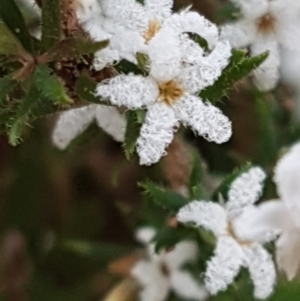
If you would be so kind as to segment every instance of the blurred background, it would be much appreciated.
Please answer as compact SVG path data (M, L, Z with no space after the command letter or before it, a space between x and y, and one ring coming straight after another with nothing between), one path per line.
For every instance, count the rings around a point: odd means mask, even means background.
M52 116L36 121L32 128L28 128L22 144L15 148L9 146L5 135L0 135L0 238L0 300L17 301L33 300L54 301L95 301L99 300L126 301L137 299L135 291L129 285L120 288L132 265L140 257L136 251L139 247L134 238L134 230L140 225L160 219L160 223L166 223L165 216L154 208L149 208L142 199L137 183L149 178L174 189L179 189L185 183L189 169L188 157L192 146L201 156L205 173L205 184L208 194L216 187L224 175L231 172L236 167L250 161L264 167L270 174L264 195L268 199L276 195L271 179L273 167L284 148L300 138L299 124L295 111L297 107L297 90L300 86L292 75L294 82L284 80L273 93L263 94L257 91L249 78L243 80L218 104L233 122L233 138L225 145L216 145L194 136L192 132L182 130L169 149L169 155L158 165L151 167L139 167L137 158L127 162L120 146L96 126L90 128L89 133L74 146L63 152L56 150L51 143L51 132L57 116ZM220 24L234 16L234 8L225 1L209 0L179 0L175 2L175 10L190 5L208 18ZM298 280L288 284L283 278L271 300L296 300L300 294L300 284ZM19 2L33 31L39 23L39 16L25 0ZM255 300L246 288L233 296L229 293L220 294L210 300ZM284 71L288 79L289 69Z

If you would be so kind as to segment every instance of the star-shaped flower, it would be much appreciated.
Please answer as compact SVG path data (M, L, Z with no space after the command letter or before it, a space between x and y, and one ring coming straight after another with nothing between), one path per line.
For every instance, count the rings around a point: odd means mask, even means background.
M177 215L178 221L184 223L191 223L195 226L204 228L211 231L217 239L214 255L207 264L207 268L205 274L205 281L206 287L211 294L215 294L226 289L229 284L233 282L242 267L248 268L251 279L254 285L254 294L256 298L265 299L272 293L275 282L276 275L274 266L271 255L263 248L261 244L256 242L239 240L236 236L233 227L235 220L247 207L252 205L259 197L262 191L265 175L260 168L251 168L248 172L244 173L233 182L228 193L228 201L224 207L216 203L203 201L194 201L180 209Z
M148 44L149 66L149 76L145 77L133 74L116 76L104 83L100 83L96 90L96 94L118 106L124 106L129 109L147 108L147 114L137 142L137 151L140 157L140 163L148 165L158 162L172 140L179 121L186 126L190 126L197 134L217 143L224 143L232 136L231 123L220 110L209 103L204 103L198 96L199 91L213 84L221 74L226 66L231 55L231 50L228 42L218 42L211 53L206 53L199 47L193 47L194 52L187 54L191 41L187 40L183 41L173 30L166 28L160 30Z
M300 144L298 143L279 161L274 171L274 180L277 186L279 200L272 200L246 210L237 220L235 225L236 233L241 239L247 239L262 241L267 241L275 236L270 234L278 233L279 237L276 243L276 255L279 268L285 272L289 280L295 277L300 265L300 256L299 252L300 246Z
M52 134L52 140L55 146L56 146L60 149L65 149L70 143L74 139L79 135L84 132L93 121L96 121L98 126L113 137L117 141L121 142L124 141L125 130L126 126L126 121L123 115L121 115L115 107L102 105L89 105L84 107L76 109L72 109L61 114L59 118L56 123L55 127Z
M138 280L142 288L140 295L140 301L161 301L166 300L171 290L180 297L187 299L203 300L207 298L207 293L203 285L199 284L188 271L182 269L183 265L196 259L197 253L197 247L195 243L191 241L183 241L177 244L172 251L167 252L165 251L155 254L153 250L153 245L149 244L155 233L152 229L144 228L139 231L139 236L143 243L147 245L148 243L148 259L141 260L136 263L131 272L131 275Z
M250 46L252 55L258 55L268 50L269 54L268 58L254 72L255 79L256 83L261 90L269 90L274 88L279 78L280 52L280 46L284 46L292 49L298 48L298 41L300 37L297 19L300 11L300 2L292 0L232 0L241 10L242 16L240 20L232 24L224 26L221 34L225 39L230 41L232 46L237 48Z

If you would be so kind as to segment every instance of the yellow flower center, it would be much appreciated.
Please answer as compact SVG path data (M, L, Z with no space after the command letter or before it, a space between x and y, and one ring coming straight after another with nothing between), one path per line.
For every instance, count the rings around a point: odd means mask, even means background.
M159 86L159 98L162 102L163 101L169 105L172 105L177 99L183 95L183 91L182 90L177 84L175 81L170 81L166 83L160 83Z
M159 21L155 19L154 19L150 21L149 24L147 31L143 34L143 36L145 40L146 44L152 39L161 28L161 25Z
M271 14L267 13L256 21L257 28L259 32L264 34L269 33L273 31L274 31L276 20Z

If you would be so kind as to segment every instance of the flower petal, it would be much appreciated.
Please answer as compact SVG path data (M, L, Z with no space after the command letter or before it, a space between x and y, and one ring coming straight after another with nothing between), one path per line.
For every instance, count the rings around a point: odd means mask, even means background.
M121 59L120 56L119 52L116 50L114 50L109 46L95 53L94 57L93 66L95 70L101 70L107 66L111 65L115 62L119 61Z
M180 34L183 33L195 33L204 38L207 42L210 48L214 47L218 39L218 30L216 26L211 22L199 14L200 13L185 10L179 13L172 15L164 24L164 28L167 27L171 28Z
M55 146L62 150L66 148L72 140L85 131L89 125L94 119L96 106L94 105L90 105L85 107L77 109L72 109L61 114L55 126L54 130L52 134L52 140Z
M204 285L199 284L199 280L198 282L193 278L191 274L185 271L176 271L171 274L171 280L170 278L172 288L175 293L179 296L185 299L191 300L206 300L208 296L208 294L204 286Z
M142 31L146 29L148 25L149 21L147 13L143 6L135 0L114 0L116 1L108 0L101 0L101 6L105 15L111 18L116 22L129 29L134 30Z
M164 276L162 272L159 267L159 265L153 262L142 260L135 265L131 271L131 275L138 280L142 287L140 295L140 301L164 301L169 293L170 288L170 284L168 278Z
M161 23L171 16L172 12L173 2L173 0L145 0L145 7L147 11L152 17L152 18L157 20L161 22Z
M241 214L244 208L252 205L257 201L261 194L263 189L263 183L266 177L265 173L260 167L254 167L242 174L236 179L232 183L228 192L228 201L226 204L226 208L231 218L234 218Z
M244 211L238 218L233 221L233 226L235 235L241 240L252 241L266 242L271 240L275 238L277 234L283 231L289 231L293 226L290 215L288 210L285 206L282 201L267 201L258 206L249 208Z
M230 283L232 283L239 272L245 261L245 256L244 252L239 244L232 238L228 236L221 236L218 240L214 255L207 264L207 268L205 274L205 284L208 291L213 295L217 294L219 291L223 291L227 288Z
M217 143L223 143L229 140L232 134L231 123L227 117L223 115L221 111L217 108L209 103L204 104L201 99L192 95L186 94L178 100L173 106L175 113L177 117L185 126L189 126L199 135L204 137L209 141L213 141Z
M252 20L257 19L257 18L262 16L268 12L269 8L269 1L267 0L246 0L248 1L242 0L232 0L232 2L236 4L241 10L241 11L245 18Z
M258 35L254 43L251 47L251 52L252 56L261 54L266 51L269 51L269 55L267 59L253 72L254 76L254 80L259 89L263 91L267 91L273 89L276 85L278 81L279 77L279 70L280 62L279 47L277 42L274 36L268 37L264 35L264 36Z
M294 211L296 210L296 215L297 213L299 217L300 209L300 144L298 143L291 148L279 161L276 166L274 170L274 180L277 185L277 191L281 198L285 203L287 207Z
M286 232L282 234L276 243L276 256L277 262L279 269L283 270L287 276L288 280L292 280L296 275L300 265L300 256L299 252L300 248L300 244L299 231L289 231L291 232Z
M167 82L173 80L181 71L181 64L182 54L180 46L180 40L178 35L169 29L161 29L150 41L148 47L148 53L150 60L150 75L154 77L156 81L163 82Z
M197 245L195 242L191 241L182 241L175 245L174 249L171 251L165 253L164 259L168 267L171 271L174 271L179 269L187 262L196 260L198 251Z
M177 215L178 221L182 223L191 223L198 227L203 227L208 230L213 232L216 237L217 237L227 232L227 215L225 210L219 204L211 202L201 201L194 201L181 208Z
M261 245L256 243L251 245L250 247L245 247L245 251L248 261L248 267L252 281L254 285L254 296L259 299L264 299L270 296L274 289L275 284L276 280L276 272L274 263L271 256Z
M231 48L227 40L222 42L218 42L216 46L212 52L206 57L203 57L199 52L198 58L195 65L185 68L183 68L176 80L177 80L182 89L188 92L193 94L198 92L207 87L213 85L216 80L220 77L224 68L228 65L231 54Z
M102 105L98 105L95 109L95 116L98 126L104 130L107 133L112 136L115 140L119 142L123 142L124 140L126 124L126 120L124 116L120 114L118 110L115 107Z
M123 105L130 109L142 108L155 102L159 94L158 87L155 81L149 77L144 78L144 77L131 74L126 75L120 75L115 77L104 83L99 84L96 89L96 95L104 98L109 100L113 104L119 106Z
M234 23L224 25L221 29L220 39L224 40L228 40L233 48L242 48L246 47L250 44L255 40L256 32L256 27L254 22L246 19L241 20Z
M173 139L175 129L177 125L177 120L175 116L174 112L171 107L161 101L149 107L146 116L145 121L141 129L139 137L137 141L137 152L140 158L140 165L150 165L159 161L162 156L166 153L165 148L170 144Z

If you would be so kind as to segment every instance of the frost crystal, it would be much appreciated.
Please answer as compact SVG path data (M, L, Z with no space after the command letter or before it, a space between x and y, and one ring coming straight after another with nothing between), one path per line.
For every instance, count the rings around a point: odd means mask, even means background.
M124 140L126 121L124 117L120 114L116 108L108 106L100 105L90 105L85 107L76 109L72 109L61 114L55 126L54 130L52 134L52 140L55 146L61 149L65 149L70 143L74 139L79 135L83 133L94 120L96 121L98 126L113 137L116 141L121 142Z
M300 6L299 1L287 0L276 0L272 1L266 0L230 0L240 8L243 17L238 21L232 24L225 25L222 30L222 37L229 40L232 46L236 48L250 46L252 55L256 55L269 50L269 55L265 62L254 71L254 75L256 83L261 90L269 90L274 88L279 78L279 66L280 64L279 47L284 46L293 49L298 48L298 43L299 37L298 16L300 12Z
M180 37L174 30L167 27L159 31L148 43L149 69L149 76L145 77L131 74L127 75L120 75L104 83L100 83L96 90L96 94L108 100L113 104L119 106L124 106L130 109L144 108L148 109L145 121L141 129L140 136L137 141L137 151L140 157L140 164L150 165L158 162L173 138L174 133L180 122L184 125L192 128L196 134L203 136L208 140L218 143L226 142L232 135L231 122L224 116L220 110L209 103L204 103L197 95L204 88L213 84L218 78L226 66L231 55L231 48L227 42L217 42L215 47L211 53L205 53L200 47L188 42L188 39ZM186 59L186 50L192 45L195 54L194 61Z
M140 297L141 301L162 301L167 298L171 290L172 290L180 297L188 299L203 300L207 299L207 293L204 286L200 285L187 270L183 270L182 268L184 264L195 260L197 255L197 247L195 243L191 241L183 241L174 246L173 250L169 252L163 251L158 254L152 252L148 252L148 259L137 262L131 271L131 275L137 279L141 286L141 290ZM153 249L152 244L148 245L155 232L149 228L138 230L137 238L151 250Z
M213 257L209 260L205 274L205 283L208 290L211 294L216 294L220 291L225 290L231 282L232 283L242 267L248 268L254 287L254 294L256 298L265 299L273 292L276 276L274 264L271 255L258 243L253 240L241 240L236 236L234 224L236 220L242 212L253 205L260 195L262 188L262 183L265 177L264 173L258 168L252 168L244 173L231 184L229 192L229 198L225 208L216 203L203 201L194 201L180 209L177 215L178 221L184 223L190 223L198 227L203 227L213 233L217 240L217 245Z

